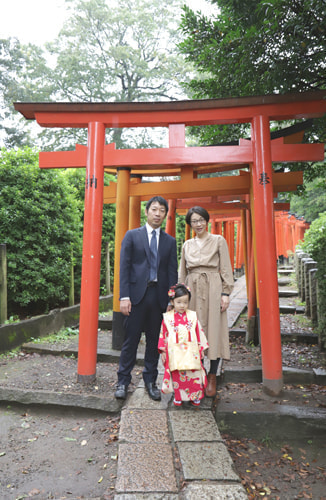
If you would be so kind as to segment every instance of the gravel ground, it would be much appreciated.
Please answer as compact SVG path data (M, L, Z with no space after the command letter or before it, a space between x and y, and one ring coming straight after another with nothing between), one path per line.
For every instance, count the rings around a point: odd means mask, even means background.
M119 429L119 415L110 415L94 412L36 408L1 404L0 409L0 470L0 498L4 500L19 500L24 498L47 499L108 499L113 498L117 460L117 444ZM285 442L277 443L271 440L261 442L245 437L237 438L224 434L224 439L250 499L263 498L287 500L301 498L325 499L325 442L319 442L317 447L310 443L301 443L299 447L294 447ZM110 398L114 397L117 363L97 363L97 382L86 386L77 382L77 360L73 357L65 357L22 352L0 357L0 386L62 392L97 394ZM287 343L282 346L283 366L307 369L325 367L325 358L316 345ZM259 347L245 345L243 336L231 336L231 365L254 366L261 364ZM301 394L296 403L303 406L312 404L326 409L326 388L318 386L288 386L284 389L292 394L300 390ZM225 399L232 393L250 399L251 394L261 391L261 384L229 384L219 388L218 398ZM283 316L281 320L282 330L298 331L298 324L302 333L313 332L299 317ZM102 348L109 348L110 332L99 332L99 343ZM133 391L141 377L141 367L136 367L133 372L133 383L128 390ZM65 341L65 345L76 344L76 338ZM245 327L245 320L240 319L238 328Z

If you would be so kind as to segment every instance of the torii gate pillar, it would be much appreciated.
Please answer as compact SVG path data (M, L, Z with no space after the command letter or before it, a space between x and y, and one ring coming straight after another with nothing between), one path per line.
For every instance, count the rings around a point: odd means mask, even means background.
M114 287L112 338L112 348L116 350L121 349L124 338L124 330L123 325L125 316L120 312L119 291L120 287L119 283L120 265L120 249L123 238L129 227L129 193L130 171L131 169L127 167L119 167L117 170L117 184L116 207L116 221L115 244Z
M103 159L105 139L105 127L103 123L97 122L90 122L88 128L88 140L86 174L83 244L81 288L78 363L77 378L79 382L88 383L93 382L96 378L97 342L100 277L102 225L103 201L104 175Z
M268 116L263 115L253 117L252 124L252 138L254 145L254 159L252 172L253 182L254 216L256 249L256 258L260 315L261 350L263 373L263 386L265 391L272 395L277 395L281 392L283 383L282 376L282 367L281 344L278 288L275 233L274 229L272 167L269 120Z

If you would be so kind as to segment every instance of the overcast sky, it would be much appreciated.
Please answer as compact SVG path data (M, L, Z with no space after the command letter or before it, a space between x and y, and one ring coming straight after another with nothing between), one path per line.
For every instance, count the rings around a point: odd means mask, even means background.
M23 43L32 43L40 45L55 38L62 27L64 22L68 15L68 13L65 8L65 0L7 0L1 4L0 23L0 38L16 37ZM185 0L183 1L196 11L201 9L203 12L216 11L216 7L213 7L211 3L204 0Z

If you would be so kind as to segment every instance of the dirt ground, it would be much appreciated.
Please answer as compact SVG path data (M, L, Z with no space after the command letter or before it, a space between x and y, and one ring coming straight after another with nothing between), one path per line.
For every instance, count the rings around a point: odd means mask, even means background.
M2 500L20 500L26 498L45 499L113 499L117 464L119 415L108 415L98 412L65 409L45 408L0 404L0 496ZM305 498L326 499L325 488L326 471L325 466L325 442L316 447L305 441L295 448L285 442L279 443L272 441L260 442L244 437L239 439L229 435L222 435L234 461L235 467L248 493L248 499L263 498L287 500ZM46 355L33 354L21 352L13 356L0 356L0 367L4 374L0 382L1 387L30 388L60 392L95 393L114 398L117 367L116 363L98 363L96 383L86 386L76 382L77 359ZM308 345L288 343L283 345L283 365L298 368L325 367L325 358L316 345ZM259 347L245 345L243 337L231 337L231 365L253 366L261 364ZM301 397L298 403L304 406L311 400L315 406L326 408L326 387L316 386L301 386L305 397ZM262 390L260 384L229 384L219 387L218 398L226 398L230 392L247 393L249 398L252 391ZM281 318L282 330L301 328L294 316ZM137 366L133 372L133 384L129 388L130 392L137 386L141 376L141 368ZM311 331L310 325L304 325L301 331ZM288 391L295 391L298 387L287 386ZM237 326L241 328L244 320L240 320Z

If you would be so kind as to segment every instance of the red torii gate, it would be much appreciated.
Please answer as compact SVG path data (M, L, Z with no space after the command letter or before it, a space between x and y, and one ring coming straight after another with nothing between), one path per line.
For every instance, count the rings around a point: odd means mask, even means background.
M257 97L213 100L149 103L15 103L15 109L19 111L28 119L35 119L43 127L61 127L88 128L87 159L82 151L59 153L47 153L54 160L44 161L40 153L40 167L48 168L78 166L86 167L85 206L78 367L78 380L88 382L96 378L97 336L100 275L101 227L103 200L104 164L117 167L118 179L115 194L117 201L117 216L125 211L130 195L147 197L150 189L141 190L139 184L129 184L130 172L137 168L167 167L176 166L182 170L180 188L190 189L190 196L200 196L209 189L212 179L194 179L188 168L198 165L234 164L236 169L241 164L251 164L252 204L255 214L254 222L258 288L260 307L261 342L263 377L263 385L266 391L278 395L282 388L282 369L275 238L273 227L273 188L272 161L321 161L324 156L323 144L284 144L280 142L272 151L269 122L274 121L322 116L326 109L324 98L325 92L320 92ZM252 132L251 141L240 141L239 146L229 146L186 148L182 142L183 131L170 148L146 150L116 150L111 146L105 146L105 128L140 127L168 127L178 131L179 126L218 124L250 122ZM124 224L117 224L119 243L128 227ZM192 190L194 182L197 190Z

